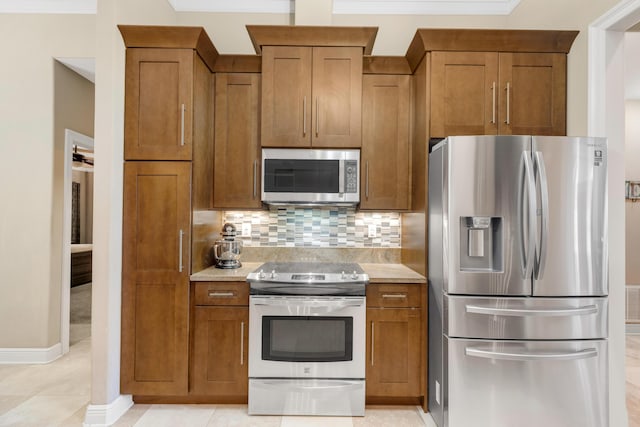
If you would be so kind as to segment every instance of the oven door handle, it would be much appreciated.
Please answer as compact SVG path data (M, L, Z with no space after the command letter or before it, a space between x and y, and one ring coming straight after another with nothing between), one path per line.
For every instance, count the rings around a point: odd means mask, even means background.
M264 299L257 301L252 301L252 305L261 306L266 306L285 307L291 309L301 308L313 312L315 308L317 312L326 313L340 310L345 308L360 307L365 304L364 298L360 299L345 300L325 299L304 299L306 300L288 298L290 299Z
M363 381L332 380L328 381L318 380L312 380L308 381L302 380L293 380L289 381L277 380L272 381L261 379L252 383L254 387L283 390L284 387L287 391L306 390L340 390L359 389L363 387Z

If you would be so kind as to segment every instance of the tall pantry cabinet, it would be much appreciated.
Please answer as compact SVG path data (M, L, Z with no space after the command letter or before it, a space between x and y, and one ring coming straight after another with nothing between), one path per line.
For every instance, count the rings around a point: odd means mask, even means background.
M210 208L212 199L213 167L213 79L212 68L217 52L201 28L173 28L169 42L164 27L119 26L126 46L124 170L121 362L121 392L135 395L186 395L188 391L189 343L189 277L192 269L191 242L201 237L192 235L192 212Z

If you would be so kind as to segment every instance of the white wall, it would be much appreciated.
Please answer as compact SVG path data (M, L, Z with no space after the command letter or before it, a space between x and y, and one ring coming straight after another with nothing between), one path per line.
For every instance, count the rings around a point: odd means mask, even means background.
M0 70L0 197L2 204L0 213L0 348L48 348L59 342L61 268L60 263L61 245L56 220L58 208L54 196L57 169L54 153L57 148L54 143L54 57L62 56L81 57L94 56L95 15L8 15L0 14L0 51L3 55Z

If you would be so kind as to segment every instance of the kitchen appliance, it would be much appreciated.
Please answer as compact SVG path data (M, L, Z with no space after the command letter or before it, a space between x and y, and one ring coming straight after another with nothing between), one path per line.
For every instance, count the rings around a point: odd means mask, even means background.
M356 205L360 200L360 151L356 149L329 150L325 149L262 149L262 201L267 204L313 204Z
M429 409L438 427L608 427L607 182L607 142L601 138L518 136L448 137L434 147L429 159Z
M248 414L275 415L313 415L364 416L365 400L365 343L366 313L365 288L369 278L357 263L284 263L268 262L247 276L250 287L249 330L249 387Z
M223 226L221 235L223 239L216 240L214 243L214 251L215 265L217 268L228 269L233 269L241 267L240 257L243 245L242 240L235 240L236 234L237 234L235 225L226 222Z

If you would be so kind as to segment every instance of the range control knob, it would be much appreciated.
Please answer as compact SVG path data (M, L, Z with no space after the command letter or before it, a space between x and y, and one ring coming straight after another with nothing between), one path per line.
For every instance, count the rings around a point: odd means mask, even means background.
M270 277L271 279L275 279L277 276L276 272L274 271L276 270L272 270Z
M347 277L344 271L342 271L341 275L341 279L343 280L346 280Z
M262 280L263 278L264 280L265 275L263 270L261 269L258 274L258 279Z
M352 279L354 280L358 278L358 275L356 271L354 270L351 276Z

